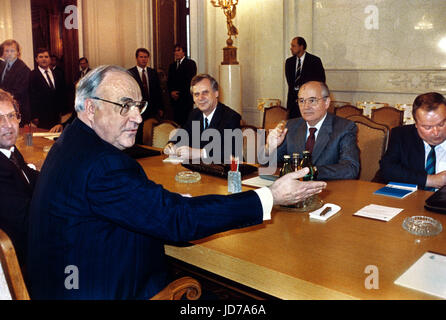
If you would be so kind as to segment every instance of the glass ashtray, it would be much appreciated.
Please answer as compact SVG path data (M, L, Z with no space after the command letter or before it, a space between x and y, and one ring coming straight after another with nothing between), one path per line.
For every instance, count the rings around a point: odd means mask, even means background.
M405 230L412 234L420 236L434 236L438 234L442 231L442 226L440 222L430 217L424 216L411 216L413 217L408 217L404 220L402 225Z
M182 171L178 173L177 173L175 177L175 180L181 183L193 183L197 182L201 180L201 176L198 172L188 171Z

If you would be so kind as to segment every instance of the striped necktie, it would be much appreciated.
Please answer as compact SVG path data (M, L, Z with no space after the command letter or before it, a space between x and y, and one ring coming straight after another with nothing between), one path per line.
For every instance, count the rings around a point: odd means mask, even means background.
M430 145L431 149L427 157L425 169L427 174L430 175L431 175L435 174L436 162L436 158L435 147L437 146ZM435 191L435 188L427 187L425 187L425 190L431 191Z
M204 129L205 131L207 129L209 125L208 118L205 118Z

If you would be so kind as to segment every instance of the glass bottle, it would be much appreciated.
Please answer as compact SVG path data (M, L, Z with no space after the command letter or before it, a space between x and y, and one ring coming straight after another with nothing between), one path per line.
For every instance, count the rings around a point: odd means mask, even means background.
M310 169L308 174L303 177L303 181L306 181L315 180L317 175L316 170L316 169L313 165L311 159L311 155L309 151L303 151L303 157L300 163L300 167L303 168L307 167Z
M280 170L279 177L281 177L288 173L292 172L293 170L291 164L291 159L289 155L284 155L283 160L284 158L284 162L282 167Z
M300 170L300 154L298 153L293 153L293 159L292 157L293 166L293 170L296 171Z

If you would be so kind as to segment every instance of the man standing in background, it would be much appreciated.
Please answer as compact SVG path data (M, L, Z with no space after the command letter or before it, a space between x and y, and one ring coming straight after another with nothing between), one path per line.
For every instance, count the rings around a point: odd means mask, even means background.
M189 115L193 108L193 99L190 90L190 85L192 78L197 74L197 67L195 62L185 56L186 52L185 48L178 44L175 44L174 51L175 61L169 66L168 75L168 89L170 96L171 103L174 114L174 121L181 126L185 124Z
M289 119L294 118L301 117L301 115L297 101L299 89L303 84L309 81L314 81L325 82L326 78L324 69L320 58L307 52L306 51L307 45L305 39L301 37L295 37L291 42L291 47L290 49L293 56L287 59L285 65L285 73L288 86L288 91L287 106Z

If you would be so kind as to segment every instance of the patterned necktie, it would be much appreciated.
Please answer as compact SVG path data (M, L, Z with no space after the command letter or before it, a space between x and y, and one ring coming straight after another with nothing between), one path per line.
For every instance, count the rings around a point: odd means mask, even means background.
M208 128L209 124L208 120L209 119L205 118L204 130Z
M143 88L147 96L148 96L149 92L148 90L147 79L145 69L143 69L142 72L142 78Z
M11 68L11 65L10 64L6 64L5 68L3 73L1 82L3 82L6 77L7 74Z
M305 150L309 151L311 155L315 142L315 133L317 129L318 128L309 128L310 133L307 139L305 146Z
M427 157L425 169L427 174L430 175L431 175L435 174L436 162L436 158L435 147L437 146L430 145L431 149ZM427 187L425 187L425 190L431 191L435 191L435 188Z
M301 60L302 59L298 58L298 63L295 74L295 86L297 85L297 81L298 81L301 75Z
M48 70L45 71L45 72L48 82L50 89L54 90L55 88L53 82L52 83L50 76L49 78Z
M22 168L21 162L20 162L16 152L15 153L15 149L14 152L11 152L10 160L12 161L19 171L26 182L29 183L28 179L27 179L25 174Z

